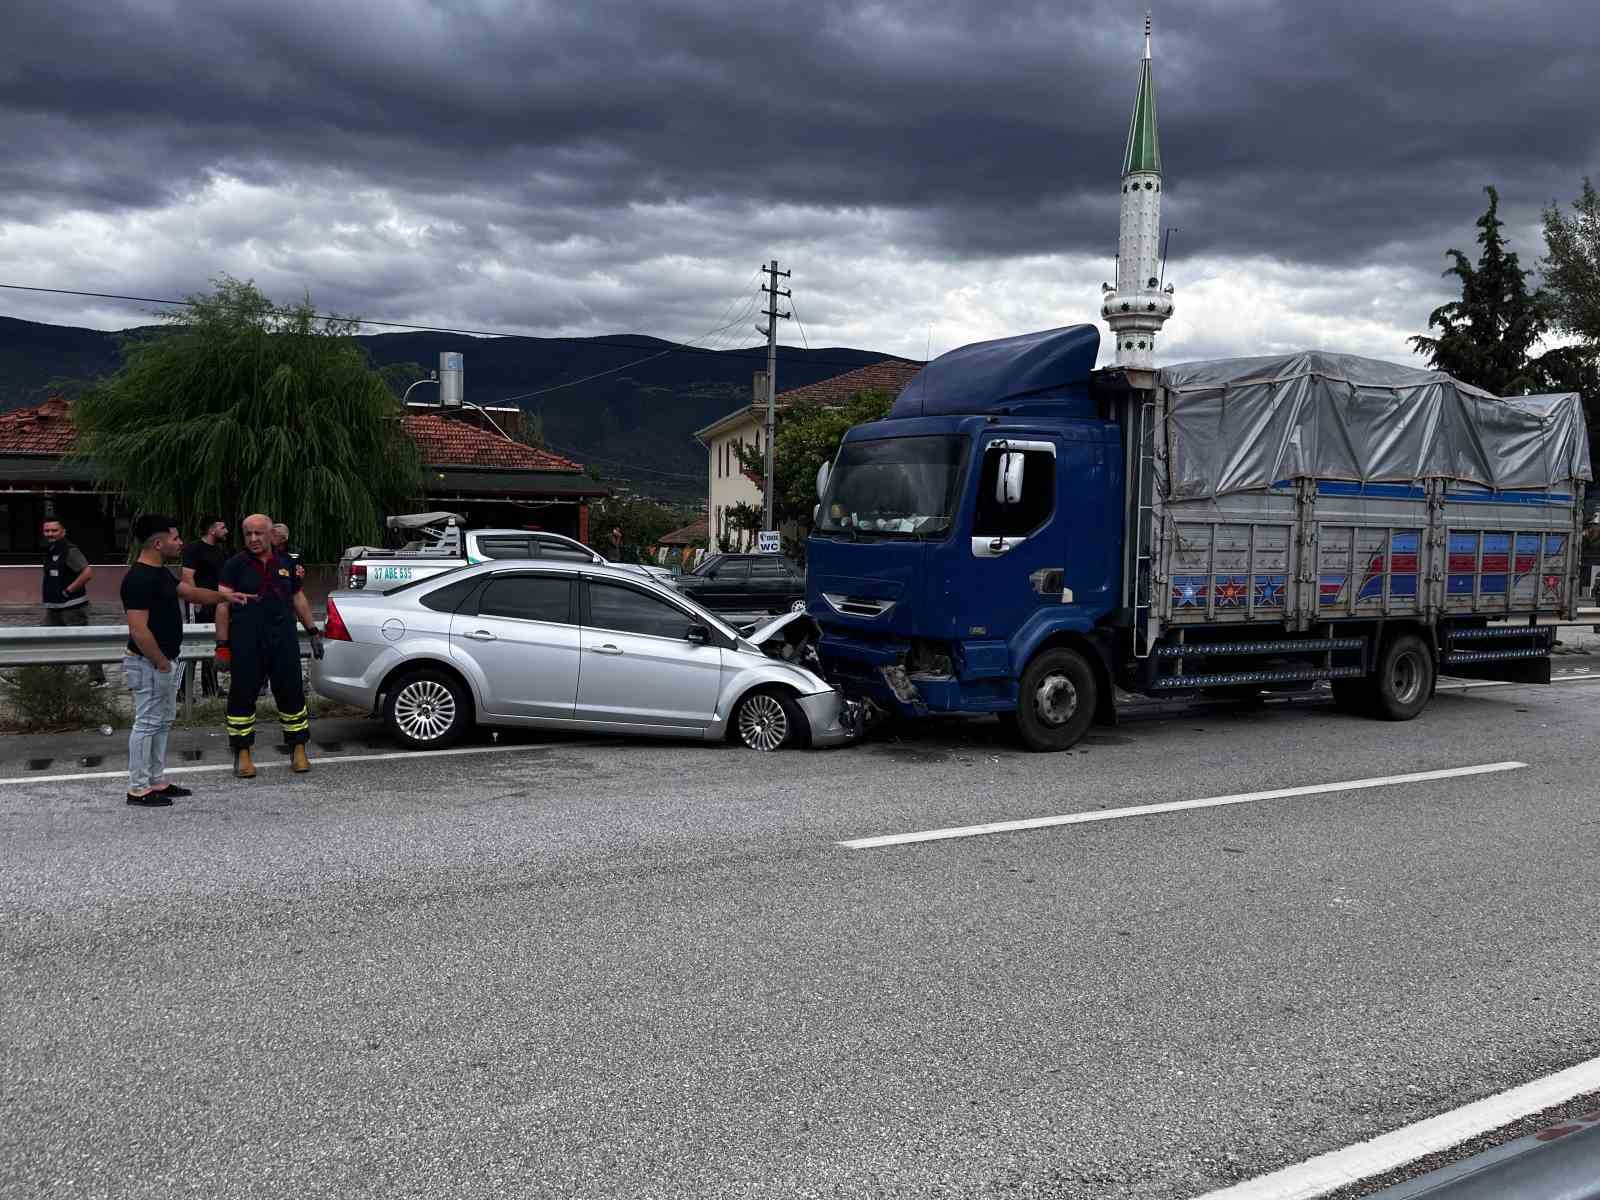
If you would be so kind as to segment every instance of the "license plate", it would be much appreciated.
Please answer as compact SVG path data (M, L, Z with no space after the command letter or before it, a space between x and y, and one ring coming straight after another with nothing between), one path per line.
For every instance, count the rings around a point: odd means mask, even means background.
M409 581L411 577L411 567L378 566L371 569L376 579L387 581Z

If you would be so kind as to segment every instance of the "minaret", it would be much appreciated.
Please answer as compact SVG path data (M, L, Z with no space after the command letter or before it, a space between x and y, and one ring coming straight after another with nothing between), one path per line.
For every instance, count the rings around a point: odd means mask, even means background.
M1114 336L1118 366L1152 368L1155 337L1173 310L1172 287L1161 288L1159 269L1160 218L1162 175L1157 129L1151 53L1152 20L1147 13L1140 82L1130 124L1123 169L1116 287L1104 283L1102 313Z

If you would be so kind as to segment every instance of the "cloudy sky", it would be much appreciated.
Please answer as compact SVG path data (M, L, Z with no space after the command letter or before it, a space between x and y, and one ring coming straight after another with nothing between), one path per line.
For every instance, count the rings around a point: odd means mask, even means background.
M758 341L745 315L763 259L788 267L806 341L924 357L972 340L1093 319L1115 247L1119 169L1141 47L1144 4L1123 0L756 4L733 0L338 0L13 0L0 70L0 282L155 296L192 294L220 271L255 280L272 296L388 320L542 335L637 332L725 347ZM1584 174L1600 175L1600 19L1591 0L1155 0L1157 94L1178 313L1159 342L1163 362L1315 345L1407 360L1406 339L1452 291L1439 276L1447 245L1470 249L1486 183L1498 185L1513 247L1534 265L1541 205L1575 198ZM145 309L99 301L0 291L0 315L112 329L145 321Z

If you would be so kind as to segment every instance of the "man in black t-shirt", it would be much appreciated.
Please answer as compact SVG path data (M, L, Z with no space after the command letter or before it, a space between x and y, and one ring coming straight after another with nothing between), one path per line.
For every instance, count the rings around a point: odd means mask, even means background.
M124 675L133 694L135 713L129 740L129 786L126 803L144 807L166 806L192 792L164 780L164 758L170 726L175 718L183 621L180 600L211 604L242 603L246 597L236 597L228 588L202 589L178 581L164 563L179 556L183 544L172 518L148 513L135 521L132 532L140 553L121 584L121 597L130 633L123 662Z
M196 542L185 544L182 554L183 582L193 588L210 591L217 589L222 568L228 556L225 544L229 529L225 521L216 517L207 517L200 522L201 536ZM215 660L209 657L200 663L200 694L206 697L219 695ZM212 623L215 619L215 604L194 603L189 605L188 620L199 623Z

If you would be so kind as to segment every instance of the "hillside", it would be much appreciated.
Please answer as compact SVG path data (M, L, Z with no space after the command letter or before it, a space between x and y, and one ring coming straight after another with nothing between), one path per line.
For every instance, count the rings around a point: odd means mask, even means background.
M489 339L420 332L359 337L377 365L416 363L426 370L435 366L442 350L464 353L466 399L485 406L532 392L546 393L513 402L540 418L550 447L594 466L609 478L628 478L639 490L688 499L705 497L705 452L691 436L694 430L752 399L752 374L765 368L765 348L708 352L644 336L626 335L572 341L515 337ZM75 383L109 375L120 365L119 334L0 318L0 412L38 402L55 389L71 393ZM779 390L803 386L890 356L877 352L843 348L779 348ZM583 384L574 382L629 363L638 364ZM413 397L423 399L432 391L423 387Z

